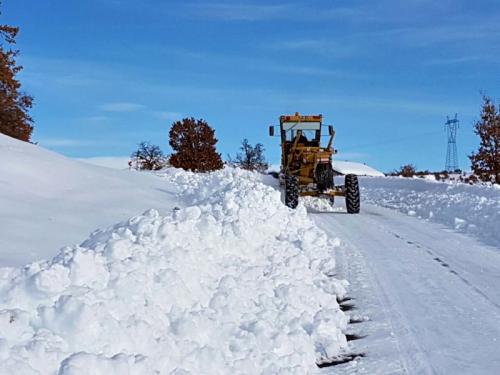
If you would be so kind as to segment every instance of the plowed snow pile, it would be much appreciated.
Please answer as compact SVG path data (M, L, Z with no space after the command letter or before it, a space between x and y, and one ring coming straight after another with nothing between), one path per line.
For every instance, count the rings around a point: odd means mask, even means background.
M0 374L234 374L284 373L303 374L314 372L316 359L337 354L347 346L344 334L347 320L336 301L336 295L344 295L344 283L332 278L334 244L309 220L303 207L293 211L282 205L278 191L261 183L257 175L237 170L228 169L209 175L200 175L174 170L165 173L164 179L178 187L180 208L165 216L151 210L109 229L95 232L79 246L66 247L52 260L33 263L22 268L0 268Z
M468 185L461 183L452 183L428 181L416 178L411 179L405 178L387 178L362 178L360 185L362 189L361 196L366 202L398 210L417 217L444 224L461 232L472 234L488 244L496 246L500 246L500 233L499 229L500 215L500 189L494 186Z

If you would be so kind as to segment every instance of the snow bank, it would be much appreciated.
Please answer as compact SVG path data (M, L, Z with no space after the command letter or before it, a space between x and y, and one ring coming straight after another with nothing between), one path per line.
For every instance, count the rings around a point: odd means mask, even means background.
M366 176L383 177L384 175L383 173L373 168L361 163L345 161L342 161L334 159L332 163L333 169L337 172L344 175L350 174L354 174L360 176Z
M310 221L303 205L293 212L280 202L280 192L260 182L256 174L229 169L208 175L198 175L175 170L167 171L162 178L175 187L181 207L163 216L154 209L105 230L95 231L82 245L64 248L53 260L33 263L21 268L0 268L0 373L77 375L82 374L279 374L303 374L315 372L315 360L339 354L347 345L343 332L348 321L336 302L336 295L343 296L345 283L332 278L334 244Z
M361 195L364 201L389 208L393 208L410 215L444 224L459 231L473 235L489 245L500 246L500 233L499 229L500 217L500 190L494 187L456 183L434 182L422 179L388 178L363 178L360 184L362 190Z
M360 176L366 176L383 177L385 174L365 164L357 162L344 161L338 160L334 158L332 162L333 169L340 174L344 175L349 174L354 174ZM278 164L269 165L268 172L279 172L282 167Z

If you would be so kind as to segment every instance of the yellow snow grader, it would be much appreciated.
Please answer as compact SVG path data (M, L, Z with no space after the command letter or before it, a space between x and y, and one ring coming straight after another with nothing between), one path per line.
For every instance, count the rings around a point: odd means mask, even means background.
M281 140L281 166L279 176L280 184L284 186L285 194L285 204L291 208L297 208L299 196L314 196L329 199L332 204L336 195L345 197L347 212L353 214L360 213L360 196L357 176L353 174L346 174L344 185L335 186L334 181L335 172L332 166L332 155L338 152L332 148L335 132L332 125L324 126L322 115L309 115L303 116L298 113L292 115L282 115L279 119L279 136ZM329 141L326 146L321 146L322 131L325 126L328 130ZM275 135L275 126L269 126L270 137Z

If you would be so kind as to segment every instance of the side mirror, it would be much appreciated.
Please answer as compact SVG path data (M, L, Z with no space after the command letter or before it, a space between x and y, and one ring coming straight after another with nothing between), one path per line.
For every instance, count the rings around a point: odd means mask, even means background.
M274 126L269 126L269 134L272 138L274 135Z
M336 133L335 132L334 129L332 125L329 125L328 127L329 135L332 136Z

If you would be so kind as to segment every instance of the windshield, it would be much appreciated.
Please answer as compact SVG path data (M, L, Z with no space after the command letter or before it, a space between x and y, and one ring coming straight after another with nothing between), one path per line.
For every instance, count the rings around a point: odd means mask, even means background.
M320 130L321 124L320 122L285 122L282 124L283 130L287 131L292 130Z
M301 143L308 142L319 142L320 136L321 122L285 122L281 125L286 134L285 136L287 141L293 142L299 131L300 130L302 134Z

